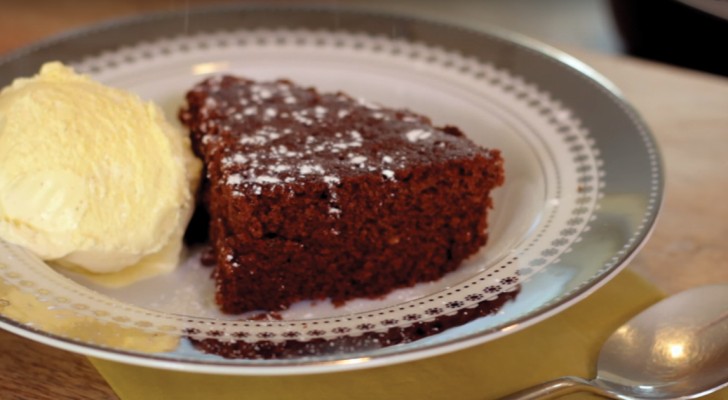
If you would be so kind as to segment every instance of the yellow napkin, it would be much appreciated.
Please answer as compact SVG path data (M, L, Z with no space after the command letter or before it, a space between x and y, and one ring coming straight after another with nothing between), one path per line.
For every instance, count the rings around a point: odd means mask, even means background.
M96 359L90 359L122 400L159 399L294 399L298 400L315 399L459 399L492 399L544 381L566 375L574 375L589 378L594 377L597 355L601 345L614 330L631 317L661 298L662 294L655 288L631 272L625 271L585 300L558 315L527 329L488 343L445 355L397 365L347 372L297 376L267 377L238 377L183 373L132 366ZM728 390L724 390L705 399L728 399ZM564 399L592 399L589 394L574 394Z

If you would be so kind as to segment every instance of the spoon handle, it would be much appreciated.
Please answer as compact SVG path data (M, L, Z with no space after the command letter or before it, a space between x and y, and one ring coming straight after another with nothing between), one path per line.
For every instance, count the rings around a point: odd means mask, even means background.
M587 392L602 396L611 399L617 399L619 398L606 391L592 384L591 382L578 377L566 376L531 387L512 394L502 398L499 400L543 400L552 399L572 393L577 392Z

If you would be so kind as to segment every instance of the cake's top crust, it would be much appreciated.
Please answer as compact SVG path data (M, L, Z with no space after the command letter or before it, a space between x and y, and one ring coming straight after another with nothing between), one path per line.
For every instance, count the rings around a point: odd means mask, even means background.
M181 118L192 129L202 147L200 152L207 155L216 154L221 163L221 180L242 192L258 194L267 186L319 181L331 185L339 184L343 177L365 174L378 174L385 180L397 181L397 172L411 166L453 159L472 158L479 154L489 159L489 151L475 146L455 127L434 128L426 117L404 110L389 109L340 93L318 93L315 89L299 87L288 81L257 82L230 76L221 76L208 79L195 86L187 95L189 109L182 111Z

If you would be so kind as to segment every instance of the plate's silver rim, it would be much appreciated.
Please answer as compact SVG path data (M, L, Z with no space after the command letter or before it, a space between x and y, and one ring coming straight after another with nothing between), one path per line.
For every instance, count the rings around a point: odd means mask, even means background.
M658 145L652 133L638 113L611 81L580 60L558 49L520 34L495 27L476 30L429 19L393 13L350 8L315 6L293 6L226 5L193 9L189 11L164 11L114 19L60 33L11 52L0 58L0 66L50 47L99 32L129 25L148 23L154 20L196 14L212 14L233 10L241 10L275 12L331 12L346 13L366 18L387 18L403 22L410 21L465 32L475 36L486 36L537 54L544 58L571 68L577 75L602 89L627 115L638 128L646 145L654 150L654 161L657 170L652 189L656 193L654 206L645 211L644 227L633 236L634 242L611 267L601 269L601 274L595 275L590 282L582 285L559 300L541 307L506 325L459 337L444 343L402 350L394 354L387 354L364 358L355 358L335 360L285 360L285 364L273 363L266 365L258 363L245 364L243 359L240 364L220 363L210 360L194 361L190 360L178 361L157 357L152 354L142 354L98 346L40 331L19 324L0 315L0 327L14 333L45 344L94 357L136 365L182 371L234 375L279 375L319 373L376 367L438 355L486 342L531 326L564 310L598 289L624 268L643 246L653 231L664 201L664 168Z

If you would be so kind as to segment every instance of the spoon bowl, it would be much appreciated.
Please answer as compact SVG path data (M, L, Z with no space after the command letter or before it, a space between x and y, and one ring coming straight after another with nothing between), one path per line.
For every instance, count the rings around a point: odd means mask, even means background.
M508 400L548 399L579 391L586 391L614 399L689 399L703 396L728 386L728 284L705 286L688 290L666 299L650 307L616 330L604 344L599 355L596 378L590 381L574 377L565 377L530 388L504 398Z

